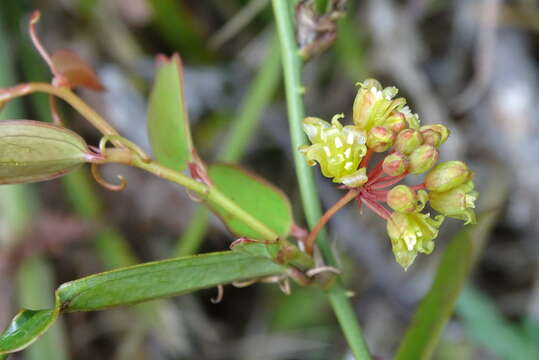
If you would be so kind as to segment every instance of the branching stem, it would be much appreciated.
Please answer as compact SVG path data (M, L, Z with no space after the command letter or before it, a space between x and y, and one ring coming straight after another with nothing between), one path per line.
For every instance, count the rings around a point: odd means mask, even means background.
M319 232L335 213L337 212L344 206L355 198L360 192L356 189L352 189L344 196L325 212L313 229L310 232L305 241L305 249L307 253L312 254L315 240Z

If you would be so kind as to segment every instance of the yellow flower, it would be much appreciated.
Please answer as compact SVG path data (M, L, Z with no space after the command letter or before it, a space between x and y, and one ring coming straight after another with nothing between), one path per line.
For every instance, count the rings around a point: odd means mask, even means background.
M408 213L394 212L387 222L387 231L392 243L392 249L397 262L406 270L414 261L418 253L430 254L434 248L434 240L438 235L438 229L445 218L441 215L431 218L429 214L423 214L418 212Z
M333 182L342 183L351 187L355 187L363 185L367 181L366 172L366 168L358 169L361 161L367 150L365 143L366 139L365 132L360 130L356 127L351 125L343 126L338 120L344 116L341 114L334 116L330 124L322 119L311 117L304 119L303 124L304 130L312 144L309 146L305 145L300 148L310 166L314 166L317 162L319 164L323 175L329 178L333 178Z

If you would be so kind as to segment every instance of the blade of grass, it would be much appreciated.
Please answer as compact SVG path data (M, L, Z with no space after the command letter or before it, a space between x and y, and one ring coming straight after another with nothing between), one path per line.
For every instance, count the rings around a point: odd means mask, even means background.
M502 359L535 359L539 358L539 344L533 339L527 338L521 328L511 325L497 309L494 303L484 294L469 284L464 288L456 305L456 313L464 324L467 337L471 339L481 346Z
M275 93L279 82L281 68L280 63L279 42L275 35L270 42L266 54L258 72L248 88L244 101L232 125L223 148L217 160L234 163L238 162L252 138L264 110ZM197 252L207 232L207 227L209 219L209 210L205 207L199 206L186 229L180 238L174 252L175 256L187 256Z
M317 221L322 215L321 206L312 172L297 149L301 145L306 143L306 137L302 129L302 121L304 117L304 106L302 96L304 90L301 83L301 60L298 54L298 50L294 35L294 28L292 22L292 3L286 0L272 0L274 14L278 30L281 47L281 56L283 65L286 95L288 108L288 117L296 170L302 202L308 224L310 228L314 227ZM351 304L341 281L339 280L329 289L328 294L330 302L354 356L358 359L371 359L362 332ZM336 262L325 231L320 231L317 240L317 244L325 260L328 265L335 266Z

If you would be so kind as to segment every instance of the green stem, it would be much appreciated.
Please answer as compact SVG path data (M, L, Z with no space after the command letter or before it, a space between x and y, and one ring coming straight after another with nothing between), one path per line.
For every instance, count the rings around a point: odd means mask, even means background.
M56 87L50 84L46 83L32 82L34 83L27 83L6 89L0 89L0 102L4 101L8 102L18 97L27 95L36 92L44 92L58 97L64 100L74 108L104 135L118 135L118 132L103 118L67 87Z
M256 231L267 241L276 241L278 235L264 224L244 210L218 190L216 187L205 185L183 174L152 161L146 163L138 157L134 157L131 165L149 172L157 176L183 186L189 190L199 195L205 201L216 203L225 210L242 221Z
M277 25L280 40L286 92L291 137L293 149L295 150L301 145L306 143L306 138L302 129L302 121L304 117L304 109L302 97L303 91L301 83L301 63L294 35L291 4L289 0L272 0L274 13ZM328 292L330 302L354 356L358 359L371 359L358 322L341 280L339 280ZM307 221L312 229L322 215L321 207L312 172L299 152L293 150L296 169L302 201ZM335 258L330 247L326 232L321 231L317 238L317 244L326 262L330 265L335 266Z

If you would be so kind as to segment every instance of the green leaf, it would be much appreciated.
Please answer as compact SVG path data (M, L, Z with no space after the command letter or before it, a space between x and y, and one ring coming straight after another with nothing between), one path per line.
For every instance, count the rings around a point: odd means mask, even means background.
M25 348L37 340L39 336L43 334L54 322L58 315L58 311L54 310L23 310L15 317L7 330L0 336L0 354L9 353L19 351Z
M169 168L181 171L185 170L192 159L192 153L193 147L190 132L186 104L184 97L182 63L178 54L174 54L170 59L160 57L153 88L150 95L148 110L148 125L149 139L155 156L158 161Z
M431 288L420 304L418 309L414 316L396 355L396 360L415 359L430 359L440 338L442 332L453 311L455 304L480 250L483 246L489 233L497 218L499 209L494 209L481 214L476 225L468 225L459 232L451 242L442 256Z
M77 134L72 131L62 127L37 121L25 120L8 120L0 122L0 184L26 183L46 180L58 177L65 174L94 157L88 150L85 141Z
M55 308L48 310L24 310L16 316L9 327L0 336L0 355L22 350L33 342L51 326L60 312L90 311L137 303L159 298L178 295L231 282L282 274L286 271L286 267L281 266L268 259L230 251L220 252L141 264L98 274L63 284L57 289Z
M215 186L226 196L233 201L240 207L263 223L272 230L279 236L284 236L288 234L293 224L291 208L288 198L282 192L266 181L247 171L231 165L223 164L213 164L208 168L208 173ZM254 239L264 239L259 233L240 220L234 217L228 212L217 204L210 202L209 205L212 209L222 220L227 225L231 232L239 236Z
M91 276L64 284L57 291L65 311L86 311L103 309L121 305L133 304L158 298L177 295L236 281L277 274L283 272L284 268L266 259L228 251L147 263L115 270Z

